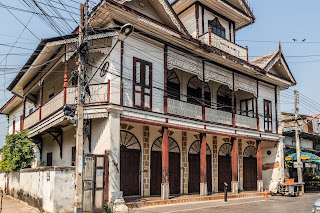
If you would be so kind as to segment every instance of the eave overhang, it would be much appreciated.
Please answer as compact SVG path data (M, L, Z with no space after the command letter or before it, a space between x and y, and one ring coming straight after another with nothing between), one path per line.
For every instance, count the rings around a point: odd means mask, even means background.
M0 115L1 114L9 115L11 111L17 107L18 105L22 103L22 99L16 96L13 96L5 105L1 107L0 111Z
M236 31L251 24L255 22L255 17L254 17L252 12L248 6L243 0L239 0L239 2L242 6L243 10L235 6L229 2L225 0L213 0L209 1L205 0L177 0L172 3L171 4L176 13L179 14L184 11L184 10L197 2L199 2L204 5L221 14L222 14L229 19L234 21L236 26L235 27Z

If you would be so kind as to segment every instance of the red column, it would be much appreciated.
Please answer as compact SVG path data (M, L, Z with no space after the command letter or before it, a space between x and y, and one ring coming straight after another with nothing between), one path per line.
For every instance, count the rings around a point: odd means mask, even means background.
M238 181L238 143L236 139L237 138L231 138L232 146L231 160L232 172L232 181Z
M41 83L40 88L41 86L40 90L40 94L39 97L40 95L39 108L39 123L41 120L41 116L42 112L41 114L41 109L43 102L43 81L41 81Z
M162 175L161 194L161 199L165 200L168 199L169 199L169 176L169 152L168 129L167 127L163 127L162 149Z
M205 133L201 133L201 142L200 159L200 183L207 183L207 174L206 157L206 135Z
M163 131L162 146L162 184L169 183L169 150L168 133L168 129L167 127L163 127Z
M262 177L262 157L261 144L261 140L257 140L256 143L257 141L257 180L263 180Z
M63 87L64 97L63 101L64 99L64 104L66 104L66 98L67 94L66 93L66 89L68 86L68 73L67 75L68 69L68 65L66 55L65 53L65 63L64 78L64 83Z

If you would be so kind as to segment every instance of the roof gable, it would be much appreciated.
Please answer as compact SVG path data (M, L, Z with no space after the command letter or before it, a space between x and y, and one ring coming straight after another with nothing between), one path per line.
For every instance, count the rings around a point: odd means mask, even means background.
M114 2L118 4L120 4L129 8L153 20L169 27L181 33L189 36L188 32L176 14L167 0L109 0L109 2Z
M253 59L249 60L250 63L260 68L266 72L266 73L282 79L284 79L293 83L293 84L297 84L287 64L282 51L281 49L281 45L280 44L279 49L279 50Z

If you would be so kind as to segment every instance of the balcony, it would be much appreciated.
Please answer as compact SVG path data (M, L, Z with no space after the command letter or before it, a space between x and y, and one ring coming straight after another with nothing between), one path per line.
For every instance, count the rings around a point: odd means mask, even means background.
M219 49L227 53L243 60L247 60L247 49L242 47L223 38L218 36L213 33L207 32L199 37L199 40L208 45Z
M181 117L194 119L202 121L202 106L193 104L178 100L168 98L167 102L168 104L168 113L172 115ZM232 113L211 108L205 107L205 122L210 122L224 125L228 125L233 126L233 118ZM238 127L257 130L257 118L250 117L241 115L235 114L235 126Z
M56 95L39 108L34 111L34 112L24 119L24 129L28 129L46 119L62 109L64 105L64 98L66 98L66 104L70 104L75 105L76 101L77 87L67 87L66 90L66 97L64 97L64 91L62 91ZM101 104L105 103L109 103L109 94L110 96L109 89L110 91L109 83L105 83L103 84L89 85L90 92L91 96L86 96L85 101L85 105Z

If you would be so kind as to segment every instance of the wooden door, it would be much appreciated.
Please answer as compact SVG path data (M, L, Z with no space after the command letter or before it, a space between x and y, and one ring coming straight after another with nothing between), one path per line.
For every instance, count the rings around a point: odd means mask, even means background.
M189 166L189 175L188 188L188 192L191 193L199 193L200 191L200 154L190 154L190 152L188 156Z
M243 160L243 184L244 190L257 190L257 159L254 157L244 157Z
M218 159L218 190L220 191L224 191L224 183L225 181L228 185L228 191L232 190L231 189L232 172L231 165L231 156L227 155L228 156L219 156Z
M132 149L128 149L124 146L121 146L120 153L120 190L123 191L123 195L125 196L134 195L140 195L140 177L139 173L140 169L140 150Z
M181 174L180 169L180 153L169 152L169 180L170 194L180 194L180 181L181 183L180 174Z
M150 190L151 195L160 195L161 193L162 174L162 152L158 151L152 151L151 154L151 168L150 166L151 171L150 188L151 192ZM170 164L169 167L170 169Z
M212 191L212 166L211 155L207 155L206 159L207 171L207 189L208 193L211 193Z

